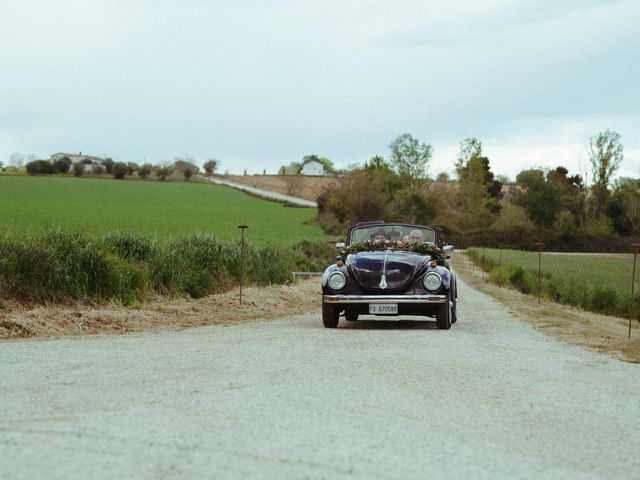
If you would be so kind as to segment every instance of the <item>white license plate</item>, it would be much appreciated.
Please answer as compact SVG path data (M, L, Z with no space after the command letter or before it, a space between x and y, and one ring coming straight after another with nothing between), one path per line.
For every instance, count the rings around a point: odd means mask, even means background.
M398 314L398 304L369 304L369 314Z

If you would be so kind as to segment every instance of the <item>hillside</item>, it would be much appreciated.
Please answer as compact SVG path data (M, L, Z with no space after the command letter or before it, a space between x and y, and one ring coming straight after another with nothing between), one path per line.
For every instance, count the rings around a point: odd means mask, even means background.
M291 244L303 239L321 239L325 237L319 228L305 223L313 223L316 209L287 208L278 203L263 200L226 187L188 182L121 181L89 178L12 176L0 175L0 222L4 234L15 234L37 231L49 226L56 226L85 231L90 234L101 234L120 229L131 233L154 234L162 238L194 233L212 233L223 239L235 239L239 236L237 224L247 224L251 226L246 233L249 240L257 244L281 243Z

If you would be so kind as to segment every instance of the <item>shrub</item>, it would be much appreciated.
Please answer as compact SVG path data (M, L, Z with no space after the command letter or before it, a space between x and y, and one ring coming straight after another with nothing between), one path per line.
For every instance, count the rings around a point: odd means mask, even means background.
M152 166L149 164L144 164L138 171L138 175L141 179L145 179L146 177L152 173Z
M56 160L53 164L53 167L56 172L64 174L68 173L71 168L72 164L72 162L70 158L65 156Z
M183 174L186 181L190 180L193 175L193 172L191 168L188 167L183 170Z
M167 176L170 176L173 172L174 171L170 168L165 166L163 167L157 168L156 172L156 176L160 178L161 181L165 181Z
M36 160L25 165L26 172L31 175L38 174L53 174L57 172L54 167L49 161L45 160Z
M116 162L112 167L112 173L115 179L122 179L126 176L129 171L127 164L126 164L122 162Z
M84 174L84 164L80 162L77 162L73 164L73 170L74 176L78 177Z

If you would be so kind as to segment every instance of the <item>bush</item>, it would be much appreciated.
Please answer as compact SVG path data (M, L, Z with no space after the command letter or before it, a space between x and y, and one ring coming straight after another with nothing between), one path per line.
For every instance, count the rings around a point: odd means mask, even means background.
M74 176L78 177L84 174L84 164L80 162L77 162L73 164L73 170Z
M152 173L152 166L149 164L145 164L138 170L138 174L139 178L144 179Z
M37 161L30 162L25 165L26 172L31 175L38 174L52 174L57 173L53 166L49 161L43 160L35 160Z
M53 164L53 167L56 172L64 174L68 173L71 168L72 164L72 162L70 158L65 156L56 160Z
M114 300L127 304L143 299L148 292L153 291L163 294L186 294L194 298L230 289L240 282L240 250L238 244L219 241L213 235L192 235L173 239L161 245L153 238L122 232L111 233L101 238L93 238L81 233L67 232L60 229L51 229L42 233L15 238L0 237L0 298L11 298L33 302L64 302L71 301L100 302ZM330 262L334 252L331 246L323 242L304 241L292 247L270 246L258 249L247 243L245 249L244 284L264 285L289 282L291 270L322 271Z
M170 168L165 166L156 169L156 176L160 178L161 181L165 181L167 176L170 176L173 172L174 171Z
M112 167L112 173L115 179L122 179L128 174L129 170L128 165L122 162L116 162Z

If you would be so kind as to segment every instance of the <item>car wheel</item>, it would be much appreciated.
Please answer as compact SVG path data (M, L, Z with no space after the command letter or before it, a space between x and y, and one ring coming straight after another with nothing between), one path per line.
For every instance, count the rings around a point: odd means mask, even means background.
M451 310L450 293L449 291L448 297L448 301L444 304L440 305L437 311L436 316L436 324L438 329L443 329L448 330L451 326Z
M358 319L358 313L352 312L347 311L346 313L345 311L345 319L348 321L357 321Z
M331 304L323 303L322 308L322 318L323 324L325 328L337 328L339 321L339 311L337 307Z
M451 296L452 305L451 314L451 323L453 324L457 322L457 282L455 282L454 285L454 289L452 293L450 294Z

